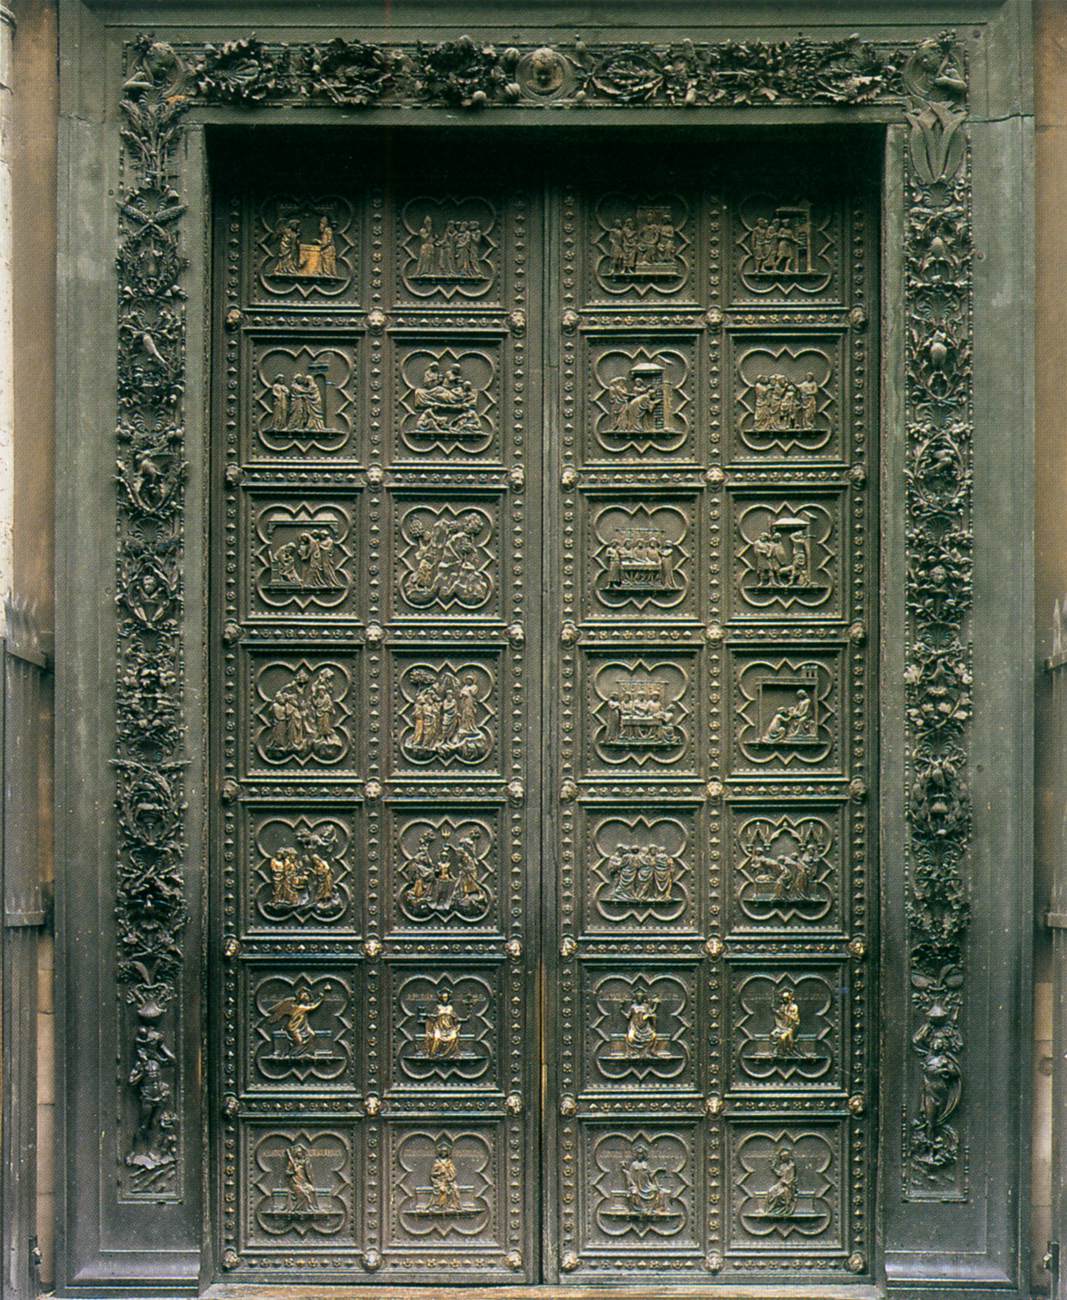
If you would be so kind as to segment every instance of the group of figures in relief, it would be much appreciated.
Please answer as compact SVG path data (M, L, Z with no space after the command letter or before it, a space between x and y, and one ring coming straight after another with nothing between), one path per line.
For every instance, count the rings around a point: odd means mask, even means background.
M636 207L634 214L614 221L608 229L608 272L611 277L635 279L677 275L678 269L677 246L677 230L670 206L648 205Z
M411 278L423 281L446 281L480 279L485 278L482 249L484 236L481 224L478 220L451 219L444 222L442 228L436 230L433 218L427 214L423 220L417 233L418 255Z
M267 754L276 760L292 757L303 758L312 755L328 761L337 757L344 749L344 742L336 727L335 674L331 667L323 667L314 673L301 666L290 680L273 692L269 710L271 723L266 744Z
M473 608L484 603L491 594L493 585L490 577L480 569L478 548L474 541L485 527L485 517L469 511L456 520L440 516L433 521L413 520L409 530L416 543L412 566L401 580L402 593L409 604L420 607L436 603L445 605L454 600L464 606Z
M305 240L303 232L306 219L299 215L283 217L275 231L276 256L272 272L275 276L314 279L338 279L337 250L333 225L328 214L319 215L317 229L313 238Z
M336 848L334 827L328 826L323 830L297 829L296 844L282 846L270 859L271 907L278 912L305 907L320 908L333 906L338 900L333 860Z
M679 578L675 570L678 548L660 528L636 526L618 530L602 551L604 567L603 588L614 594L676 591L679 585Z
M757 432L809 432L817 429L820 386L813 371L807 371L802 379L794 381L780 372L765 373L756 377L753 384L754 403L753 424Z
M345 584L338 569L335 540L330 528L309 527L299 533L296 540L283 541L271 550L269 586L274 591L333 591L343 588Z
M610 879L610 899L626 903L670 900L679 868L678 862L661 845L631 843L618 845L607 859L607 872Z
M634 678L615 689L606 701L609 719L609 725L603 743L613 748L642 749L672 747L682 742L684 737L668 698L667 686L664 682L653 678L644 679Z
M810 274L813 268L813 230L811 204L805 201L794 206L779 206L769 218L760 216L754 223L749 238L755 274Z
M462 367L458 364L443 366L435 360L429 363L423 374L421 383L414 387L412 401L416 414L414 429L416 433L425 436L446 435L452 438L481 437L484 431L477 411L477 394L473 384L463 377Z
M270 385L270 406L269 431L277 433L317 433L326 431L325 391L327 383L325 362L313 362L305 372L297 370L287 382L283 373L276 373Z
M418 761L426 761L434 757L446 759L456 757L467 762L479 762L485 758L491 746L491 735L479 724L480 690L475 676L469 673L461 675L448 669L436 672L428 668L416 668L409 677L415 692L412 708L413 725L404 747L410 757Z
M447 827L440 832L428 829L420 835L416 852L405 864L406 883L401 887L401 902L407 915L414 919L455 916L467 919L480 918L489 904L489 896L479 879L480 844L477 830L469 830L455 836Z

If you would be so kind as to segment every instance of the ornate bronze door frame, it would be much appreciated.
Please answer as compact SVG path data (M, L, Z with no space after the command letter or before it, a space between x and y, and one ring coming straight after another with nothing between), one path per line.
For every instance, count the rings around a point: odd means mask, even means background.
M207 268L212 158L228 138L279 144L283 125L343 126L371 158L386 126L417 142L416 124L454 129L461 118L491 147L519 127L597 123L628 143L649 122L683 142L695 128L746 128L864 127L884 140L881 533L881 670L879 836L885 884L882 1024L894 1070L883 1075L880 1157L886 1286L915 1300L962 1289L969 1298L1021 1294L1025 1117L1018 1081L1025 1066L1027 953L1009 953L996 937L1025 931L1031 673L1026 587L1002 574L1005 538L1028 565L1027 383L1004 385L1003 368L1027 375L1025 152L1026 7L1018 0L953 8L959 27L939 35L905 6L855 14L856 42L813 4L795 13L804 36L765 27L739 38L710 7L669 47L662 29L513 31L486 26L468 41L457 24L428 38L419 13L387 31L371 27L381 15L322 6L315 31L297 33L265 2L252 31L207 24L196 7L152 37L139 37L158 11L63 0L66 256L87 274L64 278L61 450L58 712L63 722L58 804L60 1015L71 1058L62 1068L60 1291L72 1295L182 1291L242 1277L241 1239L219 1240L200 1183L209 1132L254 1099L205 1090L204 893L209 821L255 800L209 782L207 660L244 656L260 636L206 621L210 423L206 400L213 311L244 308L212 296ZM289 758L325 766L340 703L317 666L238 702L287 712L286 685L306 734L276 718ZM653 1133L612 1156L610 1186L638 1189L617 1212L651 1237L677 1209L677 1187ZM723 995L749 955L763 968L774 954L728 932L729 912L694 933L725 946L698 961L723 979ZM765 1153L748 1191L763 1219L789 1219L789 1163ZM328 269L344 243L329 211L291 239L298 267ZM705 1133L727 1132L770 1104L727 1089L687 1097L705 1103ZM423 1190L447 1189L470 1187L470 1154L434 1149ZM654 664L640 692L653 715L642 721L627 700L627 740L656 741L656 727L683 725L658 706ZM325 1008L280 1010L298 988L264 1004L261 1019L299 1039ZM699 653L729 665L757 639L723 619ZM295 908L314 906L297 879L326 879L331 857L297 840L296 847ZM273 1156L271 1174L319 1185L312 1148ZM576 1272L603 1276L614 1252L575 1230ZM268 945L247 958L215 932L211 958L239 970L282 960ZM115 609L85 577L85 556L114 554ZM651 1281L711 1268L712 1237ZM633 948L650 969L685 964L690 938L648 962L647 927ZM652 884L682 879L676 851L651 852ZM386 955L386 939L367 931L351 937L383 952L354 951L348 976ZM305 371L282 378L303 417L315 403ZM574 655L594 655L593 623L576 605ZM699 773L671 783L668 805L697 804ZM600 806L580 772L560 811ZM307 1277L313 1255L285 1247L280 1275ZM726 465L721 499L764 491ZM744 808L731 776L700 807ZM576 1089L574 1121L592 1121L602 1093ZM723 298L720 343L747 328ZM556 932L578 944L572 970L593 965L587 936ZM796 1195L812 1196L810 1168L794 1156ZM687 654L687 640L663 637L657 662ZM511 1242L494 1243L493 1267L510 1277ZM114 263L115 213L99 201L109 187L118 201L119 262ZM576 465L575 501L598 496ZM850 809L873 797L874 783L850 791ZM286 782L263 780L281 800L299 798ZM222 1156L235 1162L248 1152L224 1136ZM1018 864L1017 889L1003 888L1004 863ZM808 1255L802 1276L818 1276L825 1255ZM625 803L635 780L599 801ZM772 843L768 859L799 856ZM253 727L245 747L269 741Z

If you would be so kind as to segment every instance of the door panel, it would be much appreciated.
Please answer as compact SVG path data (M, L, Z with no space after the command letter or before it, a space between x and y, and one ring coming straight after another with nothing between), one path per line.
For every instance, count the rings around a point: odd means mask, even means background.
M872 1046L870 1042L873 854L867 818L873 765L869 535L874 521L875 271L871 215L860 181L835 189L811 166L712 149L656 159L654 186L627 186L562 151L464 167L452 140L426 138L415 163L334 156L329 175L284 192L252 162L229 173L219 202L214 631L215 770L221 791L214 886L218 1210L222 1264L238 1277L448 1282L864 1275L871 1270Z
M617 176L584 179L561 197L562 255L555 284L561 380L549 483L560 493L549 583L561 648L550 697L560 700L545 752L558 804L555 961L551 1075L559 1081L550 1169L558 1177L558 1267L570 1277L863 1274L870 1268L870 979L865 973L873 863L864 804L872 777L871 617L866 581L874 473L870 407L873 250L865 199L832 189L815 169L733 157L697 167L657 155L657 189L620 188Z
M516 186L450 172L447 185L428 173L369 176L362 164L359 179L291 194L250 179L226 207L226 364L231 377L221 511L228 547L218 606L228 647L221 681L225 710L222 928L227 939L223 1007L223 1233L230 1264L258 1274L270 1269L519 1281L536 1267L529 1168L538 1116L533 1102L538 1033L532 978L536 958L537 828L527 829L528 742L539 706L539 636L527 613L541 558L527 546L540 512L539 478L525 467L539 456L539 409L525 390L541 336L527 288L527 254L540 246L540 203Z

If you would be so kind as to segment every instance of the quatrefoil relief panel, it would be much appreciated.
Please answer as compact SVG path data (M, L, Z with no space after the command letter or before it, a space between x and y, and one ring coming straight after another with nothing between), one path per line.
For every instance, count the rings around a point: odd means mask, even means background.
M242 970L250 1016L243 1053L247 1088L256 1092L267 1089L291 1091L354 1090L356 1086L355 1008L359 1005L358 974L351 968L340 970L290 966L255 966Z
M583 571L583 604L587 617L632 616L635 611L658 610L680 616L696 617L697 607L694 556L697 552L697 498L656 498L624 500L613 497L583 495L581 502L582 554L587 557Z
M352 1192L358 1181L355 1166L357 1155L350 1128L339 1126L268 1124L253 1122L243 1129L242 1141L250 1191L245 1232L246 1244L253 1247L291 1246L307 1252L353 1245L358 1238L358 1213Z
M310 804L272 804L268 807L242 804L238 814L245 829L243 840L242 871L245 883L247 928L254 932L314 934L319 931L358 931L360 924L360 894L357 875L356 813L351 809Z
M833 301L841 299L841 222L837 210L800 193L787 198L782 195L752 194L741 201L732 220L733 251L731 281L734 296L741 300L790 302Z
M697 1247L700 1231L695 1201L694 1170L700 1167L702 1144L695 1125L681 1124L669 1129L656 1123L590 1122L581 1125L579 1159L580 1242L583 1251L593 1255L631 1252L643 1245L669 1254Z
M754 963L728 962L726 1022L733 1027L727 1084L730 1091L751 1092L773 1089L844 1091L846 1084L842 1051L844 1029L848 1022L845 972L837 965L808 965L785 968L777 961Z
M420 1089L438 1091L444 1088L482 1089L499 1087L499 1018L501 1002L500 974L498 968L449 967L444 959L438 964L425 963L418 969L399 964L390 966L387 973L388 1040L392 1063L390 1091Z
M585 686L585 758L590 770L620 772L670 769L685 772L695 770L695 704L697 685L697 661L694 655L662 653L643 656L583 653L580 663Z
M758 805L730 804L726 810L726 822L729 863L728 925L731 932L772 930L802 933L807 930L829 931L843 935L847 929L848 896L842 885L842 862L847 861L849 808L844 804L800 803L781 804L761 801Z
M478 655L458 655L444 659L439 656L397 654L392 661L391 755L394 769L430 773L498 770L499 762L501 713L499 694L500 655L486 652Z
M431 932L456 928L499 931L501 910L500 837L500 809L457 805L444 812L439 806L421 809L389 809L387 816L388 837L386 842L387 886L392 928L401 931Z
M243 698L253 744L241 748L250 772L284 771L347 774L354 770L356 758L352 718L356 716L357 656L350 651L294 655L272 650L256 650L247 652L247 688Z
M387 1122L385 1126L388 1177L386 1181L389 1211L385 1217L387 1245L395 1248L416 1247L421 1251L450 1250L477 1237L479 1245L499 1248L503 1234L495 1192L505 1186L501 1125L487 1122L467 1121L458 1117L448 1123Z
M639 342L633 335L584 335L581 344L582 367L587 378L583 427L583 454L586 462L617 463L667 456L688 459L694 457L692 407L697 363L695 341L689 336L660 335L653 341Z
M735 1171L734 1178L726 1180L728 1246L739 1251L779 1252L792 1248L804 1250L805 1254L840 1251L845 1243L841 1189L844 1128L841 1123L806 1121L786 1124L737 1122L727 1122L728 1167Z
M498 263L500 235L498 214L494 205L485 198L473 196L420 196L408 200L400 209L397 248L399 277L405 293L415 301L464 299L482 302L489 298L499 302Z
M253 224L250 297L256 302L305 304L327 301L351 302L355 298L358 240L358 221L349 201L339 196L297 197L282 195L268 198L260 204Z
M500 504L498 497L435 497L421 494L417 496L393 496L393 599L395 612L399 617L500 616L502 599Z
M395 372L394 455L400 460L447 457L448 459L500 459L501 377L501 342L497 340L460 341L408 340L395 343Z
M587 293L592 301L678 299L687 290L692 295L693 232L690 205L678 194L627 195L609 192L598 200L590 213L586 256L589 269Z
M801 490L794 493L735 492L728 495L728 519L733 542L733 566L729 606L729 616L745 618L843 618L847 612L842 555L847 553L847 531L844 514L844 494Z
M730 651L735 716L730 745L731 771L739 773L763 773L777 775L792 772L842 773L845 759L842 737L844 718L841 704L843 655L840 651L798 649L789 654Z
M640 809L619 807L607 810L582 809L582 855L583 929L595 933L625 934L655 930L696 932L698 925L698 900L695 882L700 875L699 841L694 810L685 808L654 815Z
M697 1087L694 1033L697 1015L697 987L694 969L681 966L664 969L619 970L597 964L583 968L583 1021L587 1027L581 1046L583 1088L616 1096L634 1091L692 1089Z
M773 333L736 330L727 335L727 373L732 375L733 397L727 404L731 458L738 461L788 458L791 462L797 459L842 460L847 454L842 427L847 405L844 337L838 332L802 333Z
M251 397L245 455L252 462L281 459L304 459L315 456L357 458L358 407L357 390L360 371L360 343L355 341L299 342L293 339L259 335L251 340Z
M248 517L249 545L246 552L249 569L247 580L250 616L347 616L356 615L353 575L357 561L357 497L331 499L313 496L248 493L243 501Z

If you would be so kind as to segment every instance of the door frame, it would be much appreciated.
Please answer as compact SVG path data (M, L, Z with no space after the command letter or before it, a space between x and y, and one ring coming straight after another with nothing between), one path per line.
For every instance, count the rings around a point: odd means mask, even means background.
M904 4L838 7L798 4L788 32L749 8L673 5L670 31L693 36L663 63L664 34L619 0L614 23L573 39L578 15L532 6L489 24L448 5L398 7L387 29L372 7L315 5L313 24L294 28L292 7L261 0L227 23L201 6L61 1L61 192L58 439L57 708L57 1010L66 1044L59 1069L57 1289L61 1295L188 1294L213 1282L210 1259L226 1245L204 1242L203 869L209 799L206 775L206 536L210 278L208 132L293 123L382 125L613 126L784 128L856 123L884 132L882 335L881 625L905 634L882 642L880 667L882 951L855 957L881 961L883 1058L908 1062L882 1089L881 1197L886 1289L903 1297L1023 1295L1025 1278L1028 1111L1033 649L1031 644L1032 392L1029 5L1023 0L939 5L951 36ZM146 1195L122 1173L137 1118L128 1069L138 1022L158 1023L172 1048L175 1164ZM921 1120L922 1066L935 1031L962 1066L962 1101L943 1100L926 1147L942 1173L925 1179L905 1149ZM314 71L310 47L357 31L374 46L359 53L370 108L336 103L339 82ZM127 417L140 411L171 433L153 451L163 479L146 498ZM154 222L184 299L139 273L137 253L156 201ZM175 672L161 684L114 669L131 645ZM920 630L935 625L961 646L954 656L915 654ZM951 441L925 451L930 403L951 412ZM145 566L164 574L167 599L145 606ZM951 557L929 545L934 516L955 530ZM937 707L949 700L951 762L915 761L945 754ZM952 327L939 333L930 302L952 297ZM925 864L936 907L924 911L913 891ZM939 487L921 457L935 452L954 489ZM951 677L948 696L930 687L937 659ZM429 19L439 45L419 48ZM840 39L856 30L871 47Z

